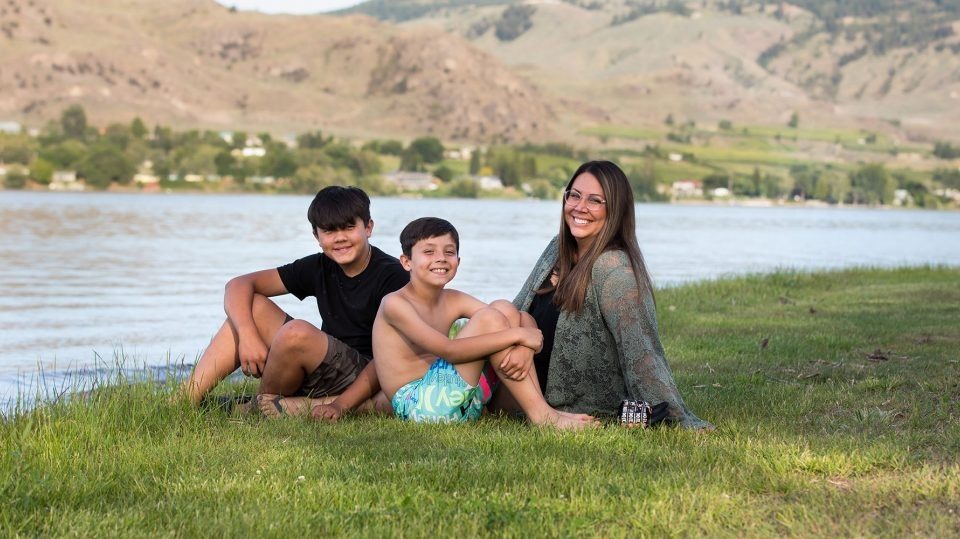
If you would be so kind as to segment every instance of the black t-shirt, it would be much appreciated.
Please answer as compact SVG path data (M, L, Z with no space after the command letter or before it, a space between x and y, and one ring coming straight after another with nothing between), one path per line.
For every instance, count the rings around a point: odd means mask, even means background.
M559 310L553 302L555 290L550 290L548 293L535 295L529 308L529 313L536 322L543 335L543 346L540 352L534 355L533 361L542 393L546 391L547 377L557 324L559 317ZM551 286L549 275L540 288Z
M404 286L409 280L409 275L396 258L386 254L376 247L371 246L372 251L368 266L355 277L347 277L339 265L322 253L311 255L277 268L280 277L287 291L302 300L309 296L316 297L319 313L322 319L322 330L367 356L372 357L372 327L381 301L384 296Z

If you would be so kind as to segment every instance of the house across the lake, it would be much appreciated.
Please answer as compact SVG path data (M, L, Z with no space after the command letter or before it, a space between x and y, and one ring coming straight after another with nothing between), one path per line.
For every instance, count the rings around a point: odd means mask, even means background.
M501 178L497 176L491 176L471 176L471 179L477 182L480 189L483 190L492 190L503 189L504 185Z
M672 195L677 198L703 197L703 185L701 181L697 180L679 180L672 183L671 189Z
M49 189L56 191L83 191L86 184L78 179L76 171L72 170L57 170L52 173Z
M387 182L397 186L400 190L407 191L429 191L436 190L442 182L432 174L420 172L396 171L395 172L382 175L382 178Z

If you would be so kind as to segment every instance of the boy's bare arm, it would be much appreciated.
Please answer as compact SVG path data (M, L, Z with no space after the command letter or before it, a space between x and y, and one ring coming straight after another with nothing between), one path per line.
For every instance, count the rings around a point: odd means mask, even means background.
M312 410L312 416L318 420L335 422L346 412L356 408L361 404L374 396L381 389L374 364L371 360L358 375L354 382L339 396L332 403L315 405Z
M287 291L276 269L269 269L243 275L231 279L225 287L224 308L227 316L238 336L238 354L242 371L255 377L260 377L265 364L267 353L267 344L263 342L254 323L252 311L254 293L270 297L286 293Z
M539 330L528 328L511 328L478 336L451 340L443 333L432 327L422 319L410 303L401 296L388 296L382 305L384 318L394 329L421 349L455 364L479 360L514 345L520 344L538 351L542 346L542 335ZM460 316L456 313L469 314L469 308L465 311L455 306L454 319ZM465 302L465 306L469 306L469 302Z
M526 377L533 363L534 349L520 345L513 345L503 358L499 366L501 375L513 380L521 380ZM460 316L469 318L483 307L494 307L494 304L487 304L463 292L449 289L444 291L454 297L457 306L462 310ZM538 330L535 320L527 312L517 311L511 304L510 306L519 316L519 327ZM511 326L515 326L518 322L513 320L509 313L503 312ZM495 309L501 310L500 306Z

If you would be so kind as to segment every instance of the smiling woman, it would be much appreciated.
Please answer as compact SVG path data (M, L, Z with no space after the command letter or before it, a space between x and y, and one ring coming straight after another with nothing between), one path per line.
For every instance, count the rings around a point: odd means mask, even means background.
M633 194L628 179L618 166L608 160L584 163L573 175L565 190L560 233L546 248L514 302L518 308L529 313L544 334L544 347L533 359L538 379L549 404L564 411L611 416L623 400L645 400L653 404L667 403L667 419L686 428L712 428L711 424L700 419L687 408L679 393L659 339L653 288L636 238ZM500 395L498 401L505 407L510 407L508 395Z

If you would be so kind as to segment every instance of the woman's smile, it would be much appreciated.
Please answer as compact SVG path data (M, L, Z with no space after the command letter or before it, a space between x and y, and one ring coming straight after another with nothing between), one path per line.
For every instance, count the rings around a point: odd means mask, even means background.
M602 231L606 218L606 205L600 204L594 209L588 207L590 201L605 200L604 193L599 181L593 174L586 172L579 175L571 185L569 194L566 198L564 208L564 217L570 232L577 241L579 247L584 248Z

